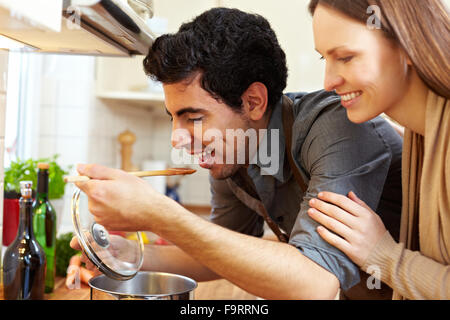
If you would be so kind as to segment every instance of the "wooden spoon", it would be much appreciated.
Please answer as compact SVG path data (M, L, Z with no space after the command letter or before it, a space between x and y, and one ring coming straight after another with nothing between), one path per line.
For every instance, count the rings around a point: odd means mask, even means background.
M139 177L164 176L183 175L187 175L195 173L196 171L195 169L181 168L170 168L163 170L142 171L132 172L128 172L129 174ZM67 183L83 182L91 180L91 178L87 176L67 176L63 179Z

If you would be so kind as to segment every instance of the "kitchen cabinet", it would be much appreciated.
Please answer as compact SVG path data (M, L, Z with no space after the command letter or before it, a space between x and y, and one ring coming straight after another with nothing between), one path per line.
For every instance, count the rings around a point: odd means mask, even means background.
M19 29L29 29L38 28L44 30L60 32L62 18L61 13L63 7L62 0L55 0L51 1L45 0L21 1L4 0L0 0L0 29L6 29L10 28Z
M103 57L96 58L96 96L100 99L119 102L125 105L139 106L150 108L156 107L161 109L164 105L164 97L163 93L157 93L148 91L148 79L144 72L142 63L145 56L136 56L129 58Z

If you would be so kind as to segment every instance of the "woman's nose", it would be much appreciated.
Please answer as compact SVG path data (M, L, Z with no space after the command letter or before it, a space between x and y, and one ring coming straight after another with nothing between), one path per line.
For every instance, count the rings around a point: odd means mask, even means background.
M335 90L340 86L344 84L344 78L338 73L329 66L327 66L325 74L324 87L325 91L331 91Z

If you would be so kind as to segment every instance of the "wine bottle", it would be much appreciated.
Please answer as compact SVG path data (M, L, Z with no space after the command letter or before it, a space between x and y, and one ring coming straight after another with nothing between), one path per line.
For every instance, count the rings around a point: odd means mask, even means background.
M47 264L46 266L45 293L51 293L53 290L55 281L56 263L56 258L55 254L56 250L56 216L55 211L48 199L49 181L49 165L45 163L38 163L38 170L37 185L36 194L36 198L33 205L33 227L35 234L37 240L45 252Z
M3 276L4 298L8 300L36 300L44 298L45 275L46 258L44 251L37 241L34 234L33 229L32 217L33 213L32 182L24 181L20 183L21 189L21 197L19 201L20 209L20 218L18 230L16 238L10 245L5 252L3 260Z

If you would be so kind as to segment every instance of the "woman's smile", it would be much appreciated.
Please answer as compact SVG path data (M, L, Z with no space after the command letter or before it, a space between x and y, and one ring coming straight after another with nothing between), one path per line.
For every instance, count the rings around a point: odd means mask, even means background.
M346 108L348 108L352 106L361 100L363 93L362 91L355 91L351 92L345 93L340 94L338 93L341 98L341 104Z

